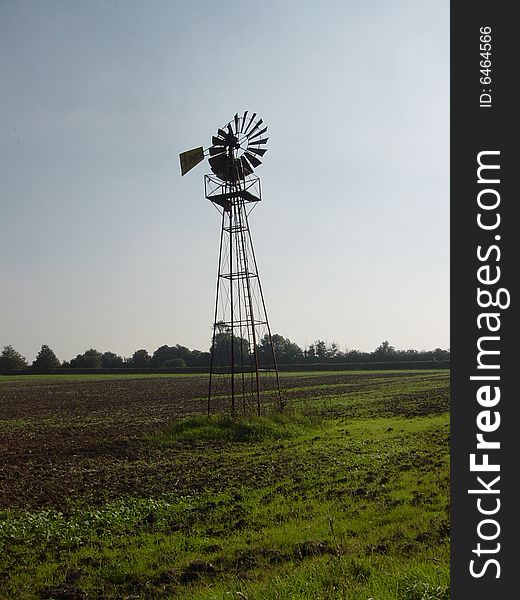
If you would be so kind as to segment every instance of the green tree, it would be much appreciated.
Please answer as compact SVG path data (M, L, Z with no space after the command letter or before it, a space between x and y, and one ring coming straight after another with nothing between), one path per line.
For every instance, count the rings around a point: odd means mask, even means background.
M209 366L210 362L210 352L204 352L195 349L191 351L190 366Z
M3 347L3 351L0 355L0 369L5 370L11 370L27 368L28 364L25 358L17 351L10 345L8 345Z
M134 352L130 361L131 366L139 368L148 367L150 366L151 357L146 349L141 349Z
M213 341L213 363L215 366L230 367L233 361L235 367L242 364L247 365L251 359L249 351L249 344L247 340L235 335L232 336L230 328L224 323L220 322L215 325L216 331Z
M364 359L366 359L365 353L363 353L355 349L351 349L353 350L349 350L345 355L345 358L347 362L363 362Z
M450 358L450 351L439 348L436 348L433 352L434 361L435 360L449 360Z
M303 350L289 339L277 334L273 334L271 339L277 363L280 364L294 364L303 360ZM272 352L268 334L266 334L261 340L259 346L259 354L261 361L271 365L272 361Z
M31 366L36 369L50 369L59 368L61 365L53 350L47 345L42 345L41 348Z
M122 357L112 352L108 351L101 354L101 366L104 368L119 368L124 366L124 361Z
M176 346L172 346L164 345L158 348L153 354L151 361L151 366L156 367L160 367L165 366L166 361L181 357L188 364L190 363L191 355L191 351L186 347L177 344Z
M381 343L381 344L373 353L374 357L380 360L387 360L391 359L395 357L396 353L395 347L391 346L387 339Z
M339 347L337 343L333 342L329 344L328 345L326 352L327 358L332 359L343 356L342 355L342 354Z
M88 349L84 354L80 354L70 361L70 366L74 368L102 368L101 360L102 354L98 351L94 349Z
M325 342L325 341L319 339L314 342L314 348L315 354L319 361L324 361L327 357L327 346Z

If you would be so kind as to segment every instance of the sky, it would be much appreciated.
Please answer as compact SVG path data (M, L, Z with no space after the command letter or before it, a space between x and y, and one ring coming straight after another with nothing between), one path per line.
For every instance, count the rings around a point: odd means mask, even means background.
M12 345L32 362L42 343L51 346L59 358L66 361L89 348L130 356L140 347L152 352L163 344L209 349L217 268L220 216L204 195L203 176L210 168L203 162L181 179L178 154L190 148L210 145L212 136L238 112L257 112L269 127L268 151L256 173L261 178L262 200L251 216L250 224L272 330L304 347L319 339L337 343L341 349L373 350L385 339L398 349L449 347L449 0L331 0L323 2L222 0L218 1L124 0L1 0L0 11L0 346Z

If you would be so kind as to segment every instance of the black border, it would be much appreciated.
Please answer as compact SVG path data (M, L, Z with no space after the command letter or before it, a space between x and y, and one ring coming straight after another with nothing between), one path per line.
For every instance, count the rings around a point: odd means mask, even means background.
M515 235L515 205L520 203L519 194L513 187L520 184L515 161L518 153L514 143L518 122L514 111L516 74L518 26L513 15L514 3L472 1L462 2L451 3L451 328L452 390L451 411L451 599L468 600L511 598L519 595L517 581L520 569L517 565L518 519L515 513L520 504L517 482L520 433L518 414L519 395L515 385L515 370L520 371L520 351L514 346L520 330L516 316L518 267L518 242ZM482 334L477 327L477 270L480 265L475 251L478 245L489 245L496 232L483 232L476 223L477 207L477 154L484 150L500 150L500 211L501 287L507 288L511 295L511 307L501 311L500 350L501 400L499 406L501 424L498 435L502 448L493 455L500 461L500 490L501 508L496 517L501 527L499 552L493 556L500 561L500 578L495 578L496 568L488 568L482 578L473 578L469 571L469 561L477 556L471 552L479 541L476 529L480 518L476 505L476 496L466 493L475 487L476 474L469 471L469 454L475 451L477 427L476 416L481 408L476 401L477 384L468 378L476 373L477 339ZM483 86L480 81L480 27L492 27L492 108L480 108L479 99Z

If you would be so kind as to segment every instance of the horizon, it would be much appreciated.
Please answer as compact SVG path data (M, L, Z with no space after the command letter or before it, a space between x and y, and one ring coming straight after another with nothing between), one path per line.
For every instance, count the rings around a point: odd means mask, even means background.
M439 347L433 348L398 348L393 346L389 340L382 340L381 344L377 347L371 350L362 350L358 348L349 348L345 346L338 346L338 353L345 355L352 352L357 352L361 354L372 354L376 352L379 346L385 342L389 342L391 348L397 353L414 351L420 354L432 352L439 350L450 353L450 348L443 348ZM115 352L113 353L125 361L130 361L134 353L140 350L146 350L151 358L158 348L166 346L171 347L181 346L188 349L190 352L197 351L210 354L210 349L192 348L180 343L172 344L165 343L153 349L140 347L136 348L128 355L122 355ZM55 353L58 359L61 363L68 362L90 350L94 350L102 354L114 351L110 348L106 349L102 348L86 348L72 357L60 357ZM288 340L297 345L304 354L313 345L317 342L321 341L326 343L328 347L334 343L318 338L310 344L303 347L292 340ZM47 344L42 344L34 356L30 358L20 353L30 366L43 346L47 346L54 352L53 348ZM2 349L10 345L1 346ZM273 333L273 336L282 334ZM19 350L15 347L13 347L15 351Z

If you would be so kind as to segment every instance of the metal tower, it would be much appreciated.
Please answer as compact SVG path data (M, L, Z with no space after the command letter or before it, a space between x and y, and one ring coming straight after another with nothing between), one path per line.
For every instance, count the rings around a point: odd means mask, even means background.
M261 139L268 127L261 128L262 119L255 120L256 113L249 117L246 110L243 116L237 115L212 138L212 146L205 150L201 147L180 154L182 176L209 155L209 163L213 174L204 176L206 198L211 201L221 214L221 224L215 306L212 337L207 411L229 407L232 414L256 412L260 416L263 406L281 406L278 368L249 224L249 216L261 198L260 179L252 173L261 163L258 157L265 155L267 138Z

